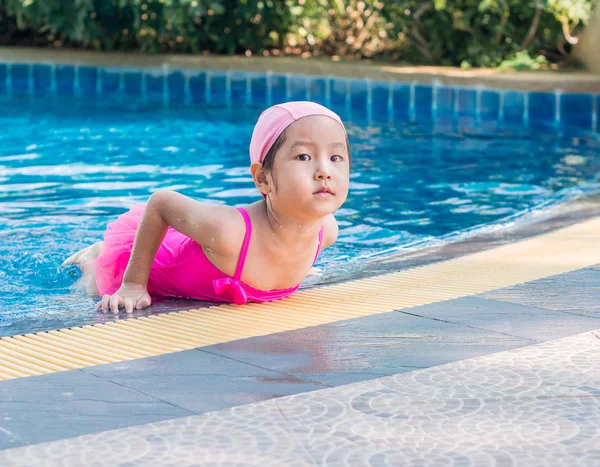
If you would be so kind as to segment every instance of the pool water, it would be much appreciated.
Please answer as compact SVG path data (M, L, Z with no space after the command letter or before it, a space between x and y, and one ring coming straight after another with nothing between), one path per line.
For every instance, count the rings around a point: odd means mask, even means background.
M0 335L13 334L23 320L71 325L92 315L93 299L70 289L78 276L77 268L59 269L61 262L76 250L100 240L106 224L132 205L145 200L156 189L173 189L204 202L242 205L260 199L249 174L248 146L253 126L262 108L249 106L165 106L118 99L88 100L65 97L0 97ZM322 253L318 265L326 278L347 276L381 254L398 254L408 247L419 247L441 239L458 238L462 232L520 217L528 211L597 190L600 167L600 143L594 135L552 126L531 128L500 126L496 123L463 125L454 121L444 123L370 122L361 115L345 115L353 156L353 167L349 199L336 215L340 224L339 242Z

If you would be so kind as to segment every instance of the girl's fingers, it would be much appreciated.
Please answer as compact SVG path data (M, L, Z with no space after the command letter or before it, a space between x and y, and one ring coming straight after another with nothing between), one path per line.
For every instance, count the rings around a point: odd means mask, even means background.
M133 311L134 306L133 299L130 297L126 297L124 301L124 305L126 313L132 313Z
M151 300L149 296L150 295L144 294L139 300L137 304L136 309L140 310L141 309L145 308L151 305Z
M107 294L104 294L102 298L101 305L103 313L107 313L109 309L110 300L111 296Z
M119 307L122 306L122 300L120 296L116 294L114 294L110 299L110 308L113 314L118 314L119 312Z

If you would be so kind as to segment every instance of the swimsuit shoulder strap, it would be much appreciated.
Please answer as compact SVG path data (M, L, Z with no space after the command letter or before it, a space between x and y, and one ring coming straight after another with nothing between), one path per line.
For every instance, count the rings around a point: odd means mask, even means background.
M315 263L319 255L321 249L323 237L323 226L321 226L318 236L318 246L313 264Z
M252 227L250 218L248 213L244 208L238 207L238 209L242 215L245 221L246 229L245 235L237 265L234 277L235 280L240 281L247 254L248 248L252 233Z

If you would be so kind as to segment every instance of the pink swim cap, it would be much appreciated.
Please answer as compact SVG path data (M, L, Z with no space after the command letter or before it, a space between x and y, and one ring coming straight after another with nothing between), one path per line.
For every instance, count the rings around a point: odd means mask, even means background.
M267 153L284 130L290 125L301 118L309 116L325 116L333 119L339 123L346 130L339 116L334 112L319 104L308 101L297 101L275 105L263 111L255 125L250 145L250 155L251 163L263 161Z

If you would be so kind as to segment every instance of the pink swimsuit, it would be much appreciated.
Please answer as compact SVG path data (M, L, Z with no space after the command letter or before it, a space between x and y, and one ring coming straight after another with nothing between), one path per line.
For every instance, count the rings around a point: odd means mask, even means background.
M226 275L210 262L197 242L170 227L161 245L151 268L148 284L148 292L155 296L183 297L210 301L243 304L249 301L256 302L264 302L284 298L297 290L300 284L291 288L265 291L254 288L240 281L252 232L251 222L248 213L242 208L238 208L244 219L246 226L246 231L234 277ZM102 251L95 264L96 280L100 296L114 293L121 285L125 270L130 257L137 228L144 209L145 204L138 204L108 225L105 233ZM316 260L321 248L323 228L319 232Z

